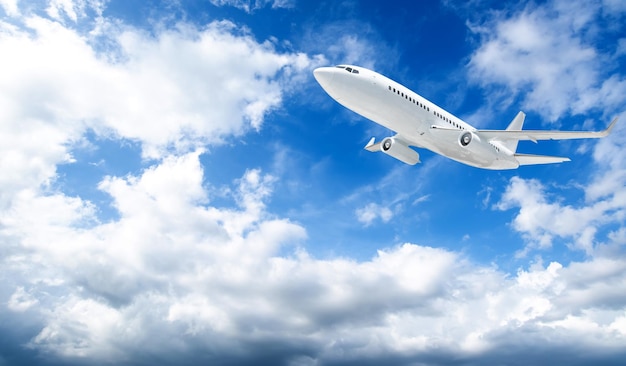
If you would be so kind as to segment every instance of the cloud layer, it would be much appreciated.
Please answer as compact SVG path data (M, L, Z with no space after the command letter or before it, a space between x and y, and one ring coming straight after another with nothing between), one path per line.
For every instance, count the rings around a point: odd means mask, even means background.
M474 265L458 253L408 243L381 251L372 259L361 263L348 259L314 259L301 246L307 231L299 225L266 212L264 202L271 195L274 178L252 169L234 183L231 193L236 208L213 207L201 184L203 172L196 153L168 158L137 176L105 179L99 187L111 195L121 217L117 221L84 227L92 212L88 203L61 195L17 198L10 215L14 221L3 218L3 238L13 244L14 254L4 256L2 276L11 280L4 289L9 294L4 316L37 319L40 326L25 342L26 347L69 361L125 362L138 353L174 363L180 357L202 361L254 362L259 358L282 364L356 362L367 358L379 363L385 360L435 362L454 355L466 360L523 356L530 346L545 363L564 358L582 363L622 354L626 331L624 259L603 257L565 267L557 262L532 267L509 277L495 268ZM580 352L564 351L575 346Z

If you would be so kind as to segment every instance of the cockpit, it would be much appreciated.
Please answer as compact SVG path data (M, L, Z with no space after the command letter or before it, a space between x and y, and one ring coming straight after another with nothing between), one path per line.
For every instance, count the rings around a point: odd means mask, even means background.
M359 73L358 69L349 66L343 65L338 65L335 67L343 69L351 73L355 74L359 74Z

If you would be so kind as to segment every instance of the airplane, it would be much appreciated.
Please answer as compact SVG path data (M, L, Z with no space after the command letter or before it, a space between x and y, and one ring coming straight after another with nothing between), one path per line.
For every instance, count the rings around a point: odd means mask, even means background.
M571 160L566 157L524 154L517 153L518 141L523 140L531 141L594 138L600 138L609 135L617 120L617 116L604 131L561 131L521 130L526 116L521 110L505 130L479 130L402 85L378 73L360 66L346 65L338 65L333 67L321 67L314 70L314 77L323 89L336 101L345 107L370 120L395 132L395 135L385 138L377 143L373 137L364 148L371 152L382 152L410 165L420 163L419 153L413 147L427 149L461 163L474 167L493 170L517 169L519 166L558 163Z

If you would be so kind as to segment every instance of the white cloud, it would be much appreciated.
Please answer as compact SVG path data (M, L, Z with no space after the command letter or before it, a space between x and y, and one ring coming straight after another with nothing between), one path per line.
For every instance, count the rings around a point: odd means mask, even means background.
M164 29L151 36L141 30L118 25L103 19L97 26L100 32L106 30L107 43L118 45L113 50L97 48L101 41L49 19L26 15L21 26L0 23L0 77L3 81L0 96L0 170L11 173L0 176L0 207L20 190L50 183L54 179L58 163L72 162L71 148L89 128L100 136L140 141L144 157L159 158L173 151L183 153L209 143L219 143L230 136L239 135L250 129L260 129L266 114L280 107L285 90L291 90L291 83L301 82L304 73L313 65L305 54L278 53L270 42L258 43L249 35L230 22L214 22L201 29L183 24L174 29ZM49 6L59 9L83 8L93 4L85 2L52 2Z
M11 296L8 302L7 306L9 310L18 312L22 312L27 310L38 303L38 300L29 294L25 292L24 287L18 286L15 291Z
M594 160L598 166L598 174L594 175L594 178L585 191L587 200L595 200L604 198L616 194L620 194L626 184L626 153L624 148L626 145L626 138L624 133L626 130L624 123L624 115L620 115L620 120L613 133L608 137L601 140L595 147L593 154Z
M357 220L366 226L371 226L377 219L386 224L392 220L402 220L408 205L416 206L430 199L430 194L424 194L424 187L422 183L415 183L426 181L415 177L415 173L422 177L429 176L438 163L439 159L431 159L422 166L417 171L413 170L409 166L401 164L395 165L392 169L381 176L379 180L359 187L341 200L342 204L356 206L354 210ZM409 218L410 224L414 224L415 220L419 220L424 216L418 215ZM382 203L370 202L366 204L364 202L375 199Z
M15 122L4 126L14 135L20 130L48 128L52 125L63 127L50 132L50 137L58 139L58 145L77 137L87 125L101 132L108 130L120 137L142 140L146 155L154 157L170 145L183 149L197 140L215 142L222 136L241 133L248 127L259 128L266 113L281 103L281 81L276 79L281 70L303 71L309 64L299 55L277 54L270 44L257 44L251 37L233 35L238 30L231 23L212 23L203 31L181 25L180 29L164 31L155 38L133 29L119 29L111 35L119 42L123 62L108 63L96 53L81 35L54 22L37 17L28 19L28 28L36 34L32 37L25 31L3 32L0 41L4 86L2 92L3 120Z
M501 210L507 210L513 208L520 208L512 223L514 229L524 234L530 243L530 248L550 248L554 237L558 237L573 240L573 247L583 250L588 254L592 254L597 240L595 236L598 228L608 225L623 222L623 213L626 208L626 192L622 189L615 192L607 199L589 202L579 207L563 204L557 199L552 199L546 189L538 180L513 177L501 199L495 207Z
M78 20L78 16L77 9L80 13L83 4L81 1L67 0L49 0L49 6L47 12L50 17L58 20L62 19L61 13L65 13L66 16L75 22Z
M9 16L14 17L19 15L20 14L18 4L18 0L0 0L0 7L2 7L5 13Z
M96 359L118 359L122 356L115 346L115 341L112 337L116 331L124 327L121 315L117 310L92 299L83 299L71 296L64 301L63 307L54 307L48 315L48 322L35 338L28 345L33 348L41 348L49 352L60 356L79 359L83 357L92 357Z
M248 13L252 13L257 10L269 5L274 9L279 8L290 8L294 7L294 0L210 0L213 5L218 6L231 6L243 10Z
M612 15L603 13L597 3L581 1L555 1L537 6L529 5L522 11L508 18L508 14L502 13L489 23L472 28L484 37L483 43L473 54L469 65L470 76L481 85L502 84L514 95L523 94L523 108L538 112L549 120L554 121L566 114L578 114L600 110L613 110L619 107L626 88L626 81L623 76L609 74L612 69L607 69L612 52L605 54L591 41L597 32L592 22L600 17Z
M382 206L375 203L370 203L365 206L360 208L355 211L358 221L363 223L367 226L372 225L373 221L379 218L383 223L389 222L393 216L393 213L390 208L386 206Z
M25 341L31 349L65 361L122 362L147 352L168 362L180 357L206 357L210 360L250 360L268 356L276 363L287 363L305 355L320 363L367 359L382 360L401 355L409 362L425 362L433 357L497 357L504 346L509 354L523 355L528 350L518 344L519 333L541 331L527 337L523 345L569 345L581 350L590 345L613 355L624 341L622 329L625 261L603 257L567 266L554 262L544 268L539 264L510 276L492 268L475 265L456 252L405 243L379 252L372 260L314 259L299 244L307 237L304 227L268 213L265 205L276 179L257 170L247 171L230 190L235 207L211 206L198 153L172 156L134 176L106 178L99 186L111 195L121 218L107 223L80 224L93 215L79 199L43 196L23 197L10 216L21 219L3 222L2 238L14 246L13 254L3 258L2 277L20 281L18 285L4 284L12 294L5 312L38 318L38 331ZM58 215L39 214L27 220L27 215L46 210L52 198ZM548 340L537 338L537 334L554 334ZM273 354L269 344L282 347ZM201 350L212 349L210 358Z
M613 134L601 140L594 146L593 155L595 164L592 169L590 182L577 188L583 189L585 200L577 206L566 203L559 195L548 190L545 185L535 179L512 178L500 200L495 206L499 210L519 209L512 223L513 228L524 235L529 242L529 246L519 254L525 255L530 249L550 247L555 237L559 237L569 241L574 249L582 250L587 254L593 254L597 248L611 251L606 247L623 246L624 242L617 234L625 228L623 224L626 217L626 164L624 126L619 124ZM616 226L603 240L600 232Z

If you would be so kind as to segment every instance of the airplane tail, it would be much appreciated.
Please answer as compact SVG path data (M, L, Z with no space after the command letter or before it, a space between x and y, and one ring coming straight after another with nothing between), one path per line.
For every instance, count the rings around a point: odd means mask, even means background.
M508 131L521 131L524 123L525 117L525 112L520 111L508 126L506 129ZM516 152L519 140L517 139L509 139L501 141L503 146L513 153Z
M542 155L522 154L516 153L519 140L517 139L507 139L500 142L513 153L520 166L523 165L530 165L549 164L565 162L571 160L568 158ZM520 111L505 130L509 131L521 131L525 120L525 112Z

